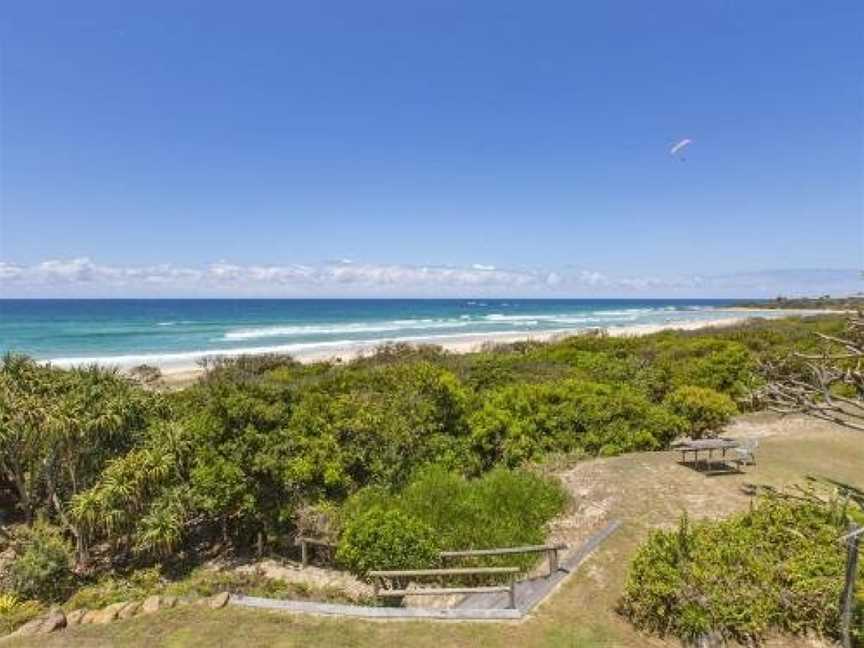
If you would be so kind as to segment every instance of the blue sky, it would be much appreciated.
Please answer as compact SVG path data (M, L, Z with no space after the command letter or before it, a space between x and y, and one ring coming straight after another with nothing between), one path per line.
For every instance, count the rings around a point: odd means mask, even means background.
M862 265L864 4L857 0L505 2L497 1L238 2L30 2L6 3L0 13L0 73L0 278L4 295L358 294L585 294L852 290ZM684 136L693 139L682 162L667 153ZM765 276L758 285L727 278Z

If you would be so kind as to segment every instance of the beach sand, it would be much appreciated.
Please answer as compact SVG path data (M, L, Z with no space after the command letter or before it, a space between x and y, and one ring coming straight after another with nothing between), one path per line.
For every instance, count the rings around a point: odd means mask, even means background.
M430 340L429 343L444 348L447 352L460 354L479 351L486 344L504 344L523 341L546 342L598 330L599 329L562 329L530 333L494 333L466 335L462 337L445 340ZM742 308L742 316L717 318L709 320L669 322L662 324L652 324L625 326L603 329L608 336L618 337L647 335L667 330L695 330L712 327L732 326L743 322L751 318L744 316ZM348 362L359 357L372 354L386 339L373 342L365 342L317 350L312 349L308 351L292 354L292 358L303 363L326 362ZM161 385L176 388L192 384L203 374L204 369L200 367L188 367L167 366L161 367L162 373Z

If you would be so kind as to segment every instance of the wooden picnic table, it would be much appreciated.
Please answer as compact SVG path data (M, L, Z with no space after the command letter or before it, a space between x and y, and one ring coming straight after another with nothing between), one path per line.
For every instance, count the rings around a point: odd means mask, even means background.
M674 445L673 447L681 452L682 459L682 463L687 463L687 452L693 452L693 464L698 467L700 461L699 457L700 453L704 453L703 460L707 469L712 464L715 452L720 453L720 459L725 460L727 451L741 446L739 441L733 439L719 438L703 439L685 441Z

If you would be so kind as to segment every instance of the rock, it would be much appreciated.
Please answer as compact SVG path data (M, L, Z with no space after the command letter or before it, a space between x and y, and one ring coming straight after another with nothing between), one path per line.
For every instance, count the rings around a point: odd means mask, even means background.
M225 607L229 600L230 596L228 592L221 592L209 598L208 604L211 609L219 609Z
M697 637L693 645L697 648L725 648L726 643L721 633L714 631L709 633L705 633Z
M60 608L52 608L47 614L31 620L17 629L11 636L30 636L40 634L45 634L65 628L67 624L66 616Z
M67 626L72 626L81 624L83 619L87 612L87 609L77 609L70 612L66 615L66 622Z
M140 602L134 601L129 603L122 608L118 614L118 619L127 619L133 617L138 611L141 605Z
M94 623L99 614L100 614L101 610L87 610L80 622L83 625L90 624Z
M37 618L28 622L21 626L9 636L28 636L38 634L44 618Z
M141 606L140 610L142 614L149 614L157 611L160 607L161 597L158 595L151 595L144 600Z
M177 596L166 595L166 596L161 597L160 608L172 608L176 606L177 602Z
M115 603L107 606L99 611L93 621L96 624L106 624L114 621L122 608L126 606L129 602L123 602Z
M67 619L65 614L61 608L52 608L46 617L44 617L38 633L43 634L48 633L63 629L67 626Z

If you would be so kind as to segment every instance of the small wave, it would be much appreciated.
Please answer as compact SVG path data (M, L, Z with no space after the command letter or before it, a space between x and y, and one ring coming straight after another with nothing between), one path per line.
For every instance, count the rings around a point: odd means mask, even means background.
M374 323L353 323L330 325L311 325L275 326L243 329L226 332L222 339L227 340L246 340L276 337L287 337L309 335L342 335L349 334L394 332L404 330L461 328L471 324L467 320L442 320L422 319L420 320L396 320L388 322Z

